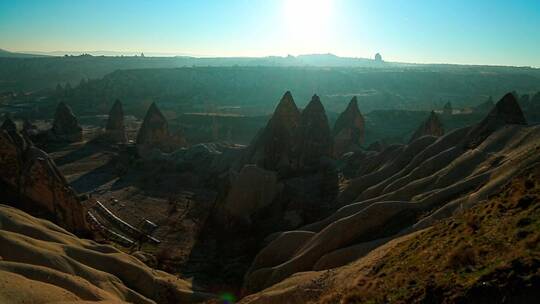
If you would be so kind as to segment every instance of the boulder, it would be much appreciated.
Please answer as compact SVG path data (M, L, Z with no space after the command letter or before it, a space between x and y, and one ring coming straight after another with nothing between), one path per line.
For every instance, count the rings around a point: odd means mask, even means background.
M332 134L334 141L334 147L333 151L335 157L340 157L343 153L357 150L362 145L364 140L365 126L364 119L358 108L357 99L355 95L352 99L344 112L342 112L336 121Z
M152 103L147 112L137 136L136 143L139 154L143 157L155 148L163 152L171 152L181 147L186 146L186 140L181 134L171 135L168 126L168 122L155 103Z
M436 136L438 137L444 135L444 129L442 124L437 114L432 110L429 116L420 126L415 132L412 136L409 142L412 142L417 139L423 136L427 135Z
M112 142L123 143L127 142L127 138L126 133L124 122L124 116L122 103L117 99L111 109L108 118L105 131L105 135L106 139Z
M54 119L53 126L51 130L54 139L61 141L70 142L77 142L82 141L83 137L83 132L82 128L79 124L77 119L70 107L63 102L60 102L57 107Z

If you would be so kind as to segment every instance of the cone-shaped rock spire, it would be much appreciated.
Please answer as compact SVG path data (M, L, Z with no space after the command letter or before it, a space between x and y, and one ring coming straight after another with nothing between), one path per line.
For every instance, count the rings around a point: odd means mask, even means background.
M492 133L499 128L505 125L510 124L526 125L527 123L520 106L513 93L508 93L500 100L499 100L487 116L468 133L466 143L467 147L474 147L479 144Z
M28 207L41 213L45 211L56 223L73 232L87 232L85 216L86 211L76 193L69 185L50 157L45 152L26 142L20 133L0 130L0 167L2 187L6 187L10 192L17 193L25 202Z
M109 114L108 120L106 126L106 134L107 140L123 143L127 142L126 132L124 122L124 116L122 103L117 99L111 109Z
M81 141L83 136L82 127L80 126L76 117L73 113L70 107L63 102L60 102L57 107L54 119L52 130L51 130L53 134L57 139L70 142L74 142Z
M444 129L442 124L437 114L432 110L429 116L419 127L411 137L410 142L411 142L423 136L427 135L436 136L440 136L444 135Z
M332 138L325 110L318 96L314 94L311 100L301 114L300 121L296 134L295 147L294 149L297 169L303 169L318 164L321 157L326 156L330 156L332 152Z
M334 154L337 158L344 153L353 150L363 144L365 131L365 121L358 107L357 99L356 96L352 98L347 107L339 116L335 123L332 134L334 139Z
M156 148L164 152L171 152L183 146L186 144L184 136L173 136L169 133L168 122L155 103L152 103L147 112L137 136L136 143L140 153L144 154L152 149Z
M300 113L291 94L288 90L282 97L273 114L266 126L255 140L250 149L250 158L249 162L256 164L268 170L276 170L290 167L292 148L294 141L294 133L298 125L300 118Z

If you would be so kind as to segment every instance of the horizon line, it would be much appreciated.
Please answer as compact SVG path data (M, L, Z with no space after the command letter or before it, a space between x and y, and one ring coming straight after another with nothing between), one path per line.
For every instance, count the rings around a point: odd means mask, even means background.
M246 58L255 59L275 57L279 58L296 57L314 55L331 55L340 58L344 58L362 60L375 60L374 58L366 57L342 56L331 52L292 54L293 53L275 55L271 54L263 55L222 55L208 54L206 55L194 53L143 51L130 51L108 50L66 51L57 50L53 51L36 51L12 50L0 47L0 49L8 52L17 54L40 55L54 57L62 57L66 55L77 56L86 54L97 57L141 57L141 54L148 58L163 58L186 57L198 59L219 59ZM418 62L394 61L384 60L384 62L396 64L425 65L447 65L470 66L503 67L526 68L540 69L540 66L528 65L513 65L494 63L483 64L473 63L432 62ZM106 55L103 53L111 53Z

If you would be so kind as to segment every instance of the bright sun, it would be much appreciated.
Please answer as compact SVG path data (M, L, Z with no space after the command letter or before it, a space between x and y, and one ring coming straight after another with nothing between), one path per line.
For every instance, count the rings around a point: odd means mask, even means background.
M329 33L329 27L331 26L333 11L333 0L284 0L284 14L286 29L289 37L299 43L311 41L314 39L321 39Z

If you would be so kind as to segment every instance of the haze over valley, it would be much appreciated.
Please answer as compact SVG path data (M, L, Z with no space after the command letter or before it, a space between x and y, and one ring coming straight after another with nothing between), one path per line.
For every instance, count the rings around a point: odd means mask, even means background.
M415 1L290 0L268 1L46 1L0 2L0 303L410 303L536 303L540 295L540 67L539 5L536 1Z

